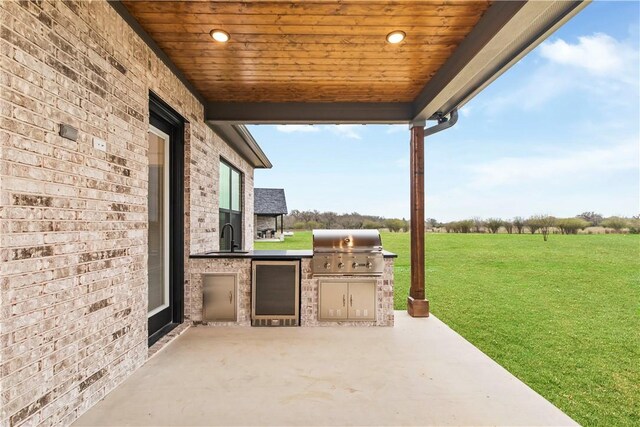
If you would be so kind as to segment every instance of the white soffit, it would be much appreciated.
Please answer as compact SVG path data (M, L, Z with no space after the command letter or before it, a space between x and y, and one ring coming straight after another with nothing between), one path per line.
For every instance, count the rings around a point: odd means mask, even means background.
M567 7L573 3L565 1L528 1L518 12L467 64L421 111L417 113L415 120L427 120L439 112L447 113L454 109L462 106L538 45L590 3L590 0L583 2L566 14ZM552 27L544 31L553 21L557 21ZM539 38L534 39L537 33ZM520 52L514 57L515 52ZM563 17L558 20L559 15Z

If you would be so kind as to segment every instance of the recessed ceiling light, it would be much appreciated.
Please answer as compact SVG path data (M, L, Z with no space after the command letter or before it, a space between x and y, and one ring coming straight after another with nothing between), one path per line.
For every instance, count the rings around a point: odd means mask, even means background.
M226 43L230 38L230 34L225 31L219 29L215 29L210 32L211 37L216 41L223 43Z
M396 44L401 42L405 39L406 35L406 33L402 31L398 30L389 33L386 37L387 42L388 42L392 44Z

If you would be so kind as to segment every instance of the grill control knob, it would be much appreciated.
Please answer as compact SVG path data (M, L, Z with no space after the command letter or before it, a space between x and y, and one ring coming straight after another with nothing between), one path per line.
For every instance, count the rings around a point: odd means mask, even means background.
M344 267L344 263L340 262L338 265L338 268L341 269Z
M329 262L325 262L324 267L326 269L330 269L331 265L331 263Z
M352 267L353 269L354 267L354 269L358 267L360 265L356 262L353 262Z
M366 266L368 269L372 269L373 265L371 262L368 262L367 261Z

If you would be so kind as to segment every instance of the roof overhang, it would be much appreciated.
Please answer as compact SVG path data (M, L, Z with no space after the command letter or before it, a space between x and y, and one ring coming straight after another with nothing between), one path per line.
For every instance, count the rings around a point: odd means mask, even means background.
M358 103L326 102L312 103L290 102L279 103L259 102L209 102L206 107L206 120L210 123L279 124L320 124L324 123L345 124L398 124L429 120L435 120L440 116L449 114L453 109L461 107L591 2L587 1L498 1L491 6L472 31L424 88L412 103Z
M269 169L273 166L267 157L246 127L242 125L227 123L209 123L209 125L224 141L247 161L252 167L260 169Z
M384 124L413 123L436 119L462 106L587 5L590 0L582 1L553 0L549 1L495 1L486 10L467 34L411 101L392 101L383 97L372 102L346 102L338 93L323 98L321 103L309 100L300 103L298 99L288 99L284 102L271 102L268 98L248 101L205 99L171 59L120 2L109 0L114 7L143 39L176 74L205 106L205 121L230 141L234 141L250 135L247 130L234 125L251 124L303 124L327 123ZM243 147L243 155L261 167L267 167L268 161L252 138ZM305 5L291 3L291 15ZM202 59L208 61L210 49L202 52ZM241 5L250 6L260 2L248 2ZM240 19L243 12L238 12L235 18ZM227 61L233 62L234 56L228 56Z
M444 65L425 87L413 104L413 121L432 120L462 106L538 45L586 6L589 1L534 1L522 2L500 1L494 4Z

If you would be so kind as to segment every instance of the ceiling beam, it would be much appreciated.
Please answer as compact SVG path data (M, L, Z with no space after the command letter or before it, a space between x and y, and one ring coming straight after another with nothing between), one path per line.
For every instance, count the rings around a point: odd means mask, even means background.
M265 124L373 124L388 124L409 123L413 115L412 104L407 102L373 103L359 103L331 102L321 103L285 102L209 102L206 107L205 118L210 123Z
M458 48L425 86L413 103L415 114L413 120L433 120L439 115L448 113L455 108L460 107L492 82L587 5L590 1L557 1L519 1L515 2L501 1L493 4Z

